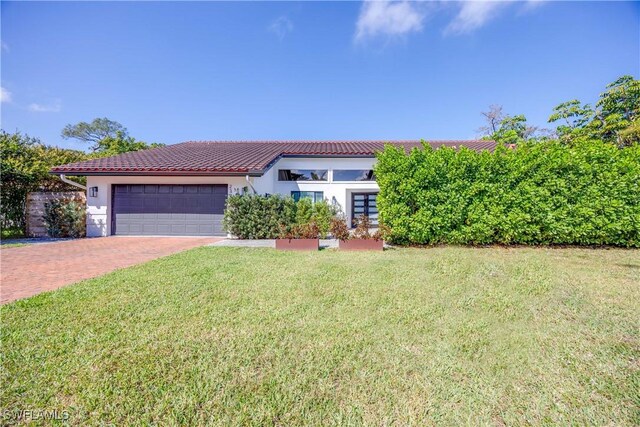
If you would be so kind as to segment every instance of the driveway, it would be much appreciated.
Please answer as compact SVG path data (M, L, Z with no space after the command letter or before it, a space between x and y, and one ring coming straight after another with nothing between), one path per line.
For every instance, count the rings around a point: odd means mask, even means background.
M197 237L104 237L82 239L41 244L34 244L22 247L8 248L0 250L0 300L2 304L48 291L83 280L99 276L115 270L152 260L188 249L213 243L223 239L210 237L205 238Z

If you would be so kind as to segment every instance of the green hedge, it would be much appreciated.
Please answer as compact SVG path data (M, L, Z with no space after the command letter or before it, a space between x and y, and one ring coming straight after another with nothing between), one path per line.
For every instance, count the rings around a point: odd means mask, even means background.
M459 151L447 148L433 149L427 145L422 150L414 149L410 154L390 145L379 153L375 171L381 194L377 198L381 221L392 228L392 241L402 244L572 244L579 245L611 245L640 248L640 145L635 145L622 149L600 141L593 141L576 146L567 146L554 141L520 145L515 149L500 147L494 152L476 152L462 147Z
M279 236L281 224L287 225L295 223L296 217L296 203L292 198L275 195L264 196L260 195L230 195L227 199L223 223L226 231L242 239L271 239Z
M278 195L232 195L228 196L223 223L226 231L242 239L270 239L277 238L281 233L281 226L290 231L296 225L302 225L313 222L319 227L321 237L326 237L330 227L331 220L336 213L336 209L325 201L313 203L308 199L302 199L296 202L290 197Z

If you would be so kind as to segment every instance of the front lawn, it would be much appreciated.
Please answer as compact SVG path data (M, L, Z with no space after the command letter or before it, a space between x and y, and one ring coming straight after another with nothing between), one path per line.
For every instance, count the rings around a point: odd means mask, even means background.
M330 250L313 253L286 253L265 249L202 247L2 307L2 350L1 407L6 410L69 410L71 424L295 425L346 424L403 425L640 424L640 251L624 250L501 248L482 249L453 247L391 250L380 253L342 253Z

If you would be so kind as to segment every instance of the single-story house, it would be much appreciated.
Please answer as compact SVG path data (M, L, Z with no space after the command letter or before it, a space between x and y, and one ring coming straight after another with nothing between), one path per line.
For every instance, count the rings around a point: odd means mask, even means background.
M345 214L349 221L362 214L367 214L375 225L377 218L376 197L379 189L372 170L375 162L375 153L383 149L385 143L401 146L406 150L422 146L420 141L209 141L205 142L187 142L141 151L58 166L50 170L55 175L87 176L87 236L127 235L224 235L222 221L227 195L247 192L290 195L296 199L307 197L314 201L324 199L337 205ZM494 150L494 141L471 140L467 141L429 141L434 148L445 146L457 148L463 146L476 150Z

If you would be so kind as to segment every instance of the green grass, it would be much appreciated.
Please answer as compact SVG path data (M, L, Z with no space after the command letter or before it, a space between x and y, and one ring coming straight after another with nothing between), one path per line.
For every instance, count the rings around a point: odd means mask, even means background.
M13 239L25 237L24 235L24 231L22 229L18 228L3 228L5 229L1 229L1 236L2 240L9 239Z
M2 249L18 247L27 246L27 244L25 243L6 243L8 244L4 244L0 245L0 250Z
M69 410L71 424L272 425L541 425L640 425L640 254L639 250L446 248L389 250L382 253L343 253L327 250L316 253L284 253L267 249L199 248L2 307L2 368L1 407L10 410Z

